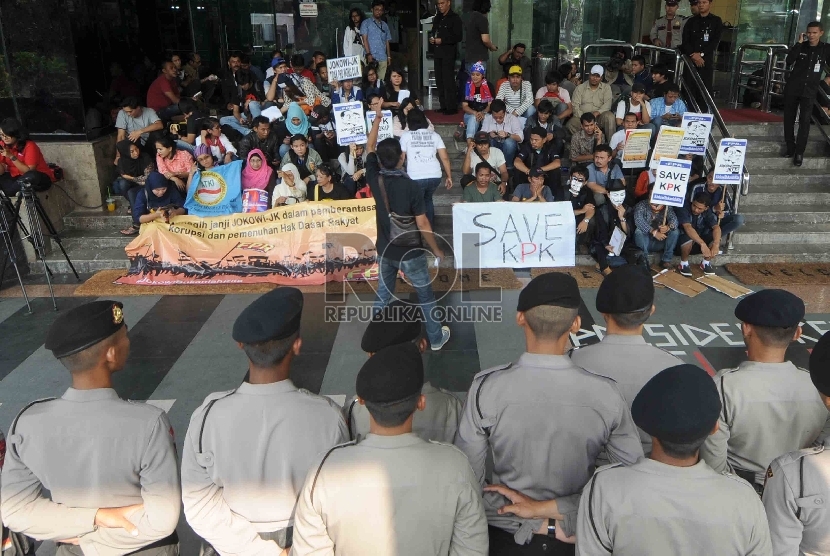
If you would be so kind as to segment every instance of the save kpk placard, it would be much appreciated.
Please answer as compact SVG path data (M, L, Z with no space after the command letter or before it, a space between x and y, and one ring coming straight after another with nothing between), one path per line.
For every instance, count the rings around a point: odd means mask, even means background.
M684 207L685 199L692 163L687 160L662 158L659 162L655 182L651 196L650 203L677 207Z
M379 126L378 137L378 141L394 137L393 128L392 112L384 109L381 122ZM370 130L376 117L376 111L370 111L366 113L366 118L367 132Z
M363 116L363 103L359 101L341 103L333 105L337 138L338 144L342 146L354 143L367 143L367 134L366 123Z
M576 227L572 204L568 202L546 202L542 203L460 203L453 205L453 224L454 260L456 268L558 267L575 265L575 243Z
M713 122L713 115L704 113L694 113L686 112L683 116L681 126L685 133L680 149L679 154L683 154L704 155Z
M361 64L359 56L351 56L347 57L330 59L326 60L328 72L328 77L330 81L340 81L350 79L357 79L361 78Z
M714 182L720 185L732 184L739 185L741 182L742 172L745 160L747 145L748 143L746 139L731 139L725 138L720 140L714 171Z

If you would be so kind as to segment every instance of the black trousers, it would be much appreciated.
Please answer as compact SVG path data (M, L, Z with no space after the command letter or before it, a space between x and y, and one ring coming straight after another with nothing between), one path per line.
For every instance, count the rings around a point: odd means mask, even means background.
M489 525L489 556L533 556L538 555L573 556L575 552L575 546L544 535L534 535L529 544L520 545L515 542L513 534Z
M11 196L17 195L21 187L19 180L24 179L31 180L36 191L40 191L48 189L51 185L51 179L44 173L35 170L31 170L20 176L14 178L7 172L0 175L0 188L6 195Z
M458 106L457 93L457 87L455 75L455 58L444 57L446 58L434 58L436 82L441 110L457 110Z
M808 140L814 96L805 97L801 97L793 95L786 95L784 101L784 135L788 151L793 151L794 154L799 154L803 155ZM794 129L796 121L798 121L799 129L797 139L794 134Z

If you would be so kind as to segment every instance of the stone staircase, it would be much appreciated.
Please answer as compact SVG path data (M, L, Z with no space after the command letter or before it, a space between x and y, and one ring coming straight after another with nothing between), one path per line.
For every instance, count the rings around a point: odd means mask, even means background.
M739 208L747 223L733 236L733 248L715 259L718 265L734 262L777 262L830 261L830 163L828 147L819 131L812 129L802 168L793 167L790 160L781 157L784 150L782 124L729 124L729 130L736 137L749 139L747 166L751 175L749 195L741 198ZM129 267L123 248L132 240L119 234L119 230L129 225L131 220L123 201L119 199L118 209L112 213L101 210L75 210L64 218L63 242L78 272L89 273L104 269ZM443 185L435 192L435 232L443 236L452 246L452 204L461 200L460 176L464 154L456 149L452 137L455 126L440 125L435 128L444 137L453 169L455 187L448 191ZM46 259L54 273L69 273L70 269L56 247ZM589 256L577 255L577 265L593 265L595 261ZM448 253L441 266L453 266L452 256ZM42 264L32 264L33 273L43 273Z

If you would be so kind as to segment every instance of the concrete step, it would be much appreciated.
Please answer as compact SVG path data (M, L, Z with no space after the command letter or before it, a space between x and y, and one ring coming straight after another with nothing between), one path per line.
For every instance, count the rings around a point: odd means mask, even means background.
M813 205L762 205L742 204L739 211L745 218L747 223L802 223L807 224L830 223L830 206L824 207Z
M830 223L819 223L815 224L805 223L760 223L756 222L746 224L735 234L734 243L738 245L758 244L762 245L783 244L818 244L826 246L830 238Z
M783 140L783 135L773 137L765 136L747 137L749 144L748 158L754 158L770 154L775 155L784 155L786 146ZM812 138L808 142L804 153L806 157L825 155L830 151L826 142L821 136Z
M830 253L824 244L783 243L766 245L760 244L740 244L736 242L733 249L726 252L715 259L715 266L731 263L765 263L786 262L790 263L805 262L830 262ZM735 235L736 239L740 236L740 232Z
M757 186L775 186L783 190L800 186L822 186L819 191L830 191L830 171L805 168L791 167L785 170L761 170L754 172L750 172L751 179L750 183L749 196L751 196Z
M63 221L66 228L78 230L118 230L128 227L132 222L132 218L129 212L126 208L126 201L121 201L114 212L109 212L99 209L78 209L63 217Z
M102 249L119 248L123 250L136 236L123 236L118 229L71 229L62 234L62 241L65 248L69 251L76 249L82 249L89 248Z
M769 171L777 171L774 173L787 173L793 170L797 171L812 170L820 170L830 174L830 159L821 154L811 156L807 155L804 159L801 167L795 167L791 158L784 158L778 154L768 153L758 153L751 151L746 159L745 164L753 180L757 173L765 174Z
M769 122L767 123L750 123L746 124L730 123L727 124L730 134L737 138L746 138L758 136L778 137L783 140L783 123L777 122ZM809 138L824 138L817 126L811 125ZM713 136L719 138L720 134L715 125L712 130ZM826 128L829 132L830 128Z
M80 248L68 250L69 256L76 270L80 273L92 273L107 269L129 269L129 263L123 248L113 248L104 249L88 248ZM71 268L59 251L48 256L46 262L52 272L56 274L71 274ZM33 274L45 274L41 261L36 261L30 265Z

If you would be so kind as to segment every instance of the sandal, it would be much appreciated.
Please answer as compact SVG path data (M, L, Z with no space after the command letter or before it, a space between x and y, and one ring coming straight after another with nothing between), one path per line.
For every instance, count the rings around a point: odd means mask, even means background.
M133 236L138 235L139 231L140 231L139 227L135 226L136 225L131 225L130 227L120 230L120 233L125 236Z

